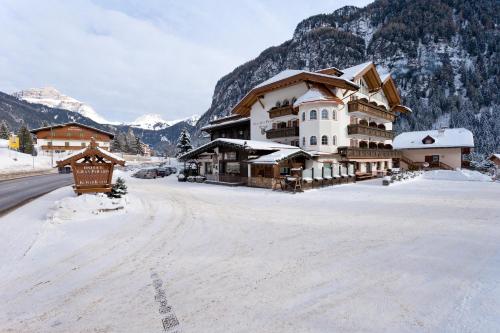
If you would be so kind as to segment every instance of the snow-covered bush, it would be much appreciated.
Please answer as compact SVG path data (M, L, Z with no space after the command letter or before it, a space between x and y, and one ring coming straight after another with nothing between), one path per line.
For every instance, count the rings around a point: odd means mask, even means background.
M125 185L125 181L120 177L118 177L115 184L113 184L111 192L108 193L108 197L113 198L120 198L125 195L127 194L127 186Z

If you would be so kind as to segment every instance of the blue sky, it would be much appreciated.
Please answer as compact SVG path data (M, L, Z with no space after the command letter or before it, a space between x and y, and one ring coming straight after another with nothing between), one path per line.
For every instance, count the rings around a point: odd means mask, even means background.
M115 0L42 0L1 0L0 5L0 90L8 93L33 87L53 86L65 94L90 104L100 114L111 121L131 121L145 113L158 113L166 119L176 119L202 113L210 106L213 90L218 79L239 65L255 57L267 47L280 44L291 37L298 22L312 15L329 12L348 4L362 7L371 1L364 0L286 1L228 1Z

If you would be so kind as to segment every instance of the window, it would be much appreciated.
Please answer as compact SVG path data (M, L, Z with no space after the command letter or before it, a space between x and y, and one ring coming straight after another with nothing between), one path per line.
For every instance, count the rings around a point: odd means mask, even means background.
M54 143L51 142L46 143L48 144L48 147L52 147L52 144Z
M321 144L324 145L328 145L328 137L325 135L323 135L321 139Z
M240 163L238 162L227 162L226 164L226 168L225 173L228 174L240 174Z
M311 136L310 139L310 145L317 145L317 140L316 136Z
M326 120L328 119L328 111L327 109L323 109L321 112L321 119Z
M336 115L336 111L334 110L332 110L332 118L333 120L337 120Z
M302 145L305 146L306 144L306 139L304 136L302 139Z
M306 120L306 116L305 112L302 112L302 121L305 121Z
M290 168L288 167L280 167L280 175L290 175Z
M68 147L69 147L70 143L69 145L69 142L65 142L65 146Z
M332 145L336 146L334 145L338 144L336 142L336 138L335 134L332 138Z
M234 160L238 159L236 157L236 152L225 152L224 155L224 159L227 160Z
M314 120L317 119L317 111L315 110L311 110L310 113L310 120Z
M84 142L82 142L81 145L81 147L86 147L86 143Z

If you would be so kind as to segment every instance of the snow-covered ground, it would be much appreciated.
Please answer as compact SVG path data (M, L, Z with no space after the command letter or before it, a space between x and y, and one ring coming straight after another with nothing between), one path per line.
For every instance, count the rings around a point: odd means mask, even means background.
M161 332L163 318L175 315L183 332L500 332L500 188L499 183L416 179L382 188L380 180L313 190L296 195L249 188L231 188L203 184L179 183L172 177L154 180L133 179L126 176L130 192L127 199L116 203L90 196L75 197L69 188L57 190L0 219L0 332Z
M24 154L16 151L5 148L0 148L0 175L8 174L13 172L38 171L52 170L52 160L50 156L36 156L34 157L28 154ZM54 164L57 159L57 155L54 159Z

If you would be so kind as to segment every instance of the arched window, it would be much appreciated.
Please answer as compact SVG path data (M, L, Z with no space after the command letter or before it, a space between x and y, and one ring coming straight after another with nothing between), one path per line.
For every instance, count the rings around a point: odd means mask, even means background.
M302 121L305 121L306 120L306 116L305 112L302 112Z
M317 119L317 111L315 110L311 110L310 113L310 120L314 120Z
M310 145L317 145L317 140L316 136L311 136L310 139Z
M306 139L304 136L302 139L302 145L305 146L306 144Z
M324 145L328 145L328 137L325 135L323 135L321 139L321 144Z
M337 144L336 140L336 136L334 135L332 138L332 145L336 146L335 145Z
M334 110L332 110L332 118L333 120L337 120L336 113L336 111Z
M321 119L328 119L328 111L327 109L323 109L321 112Z

